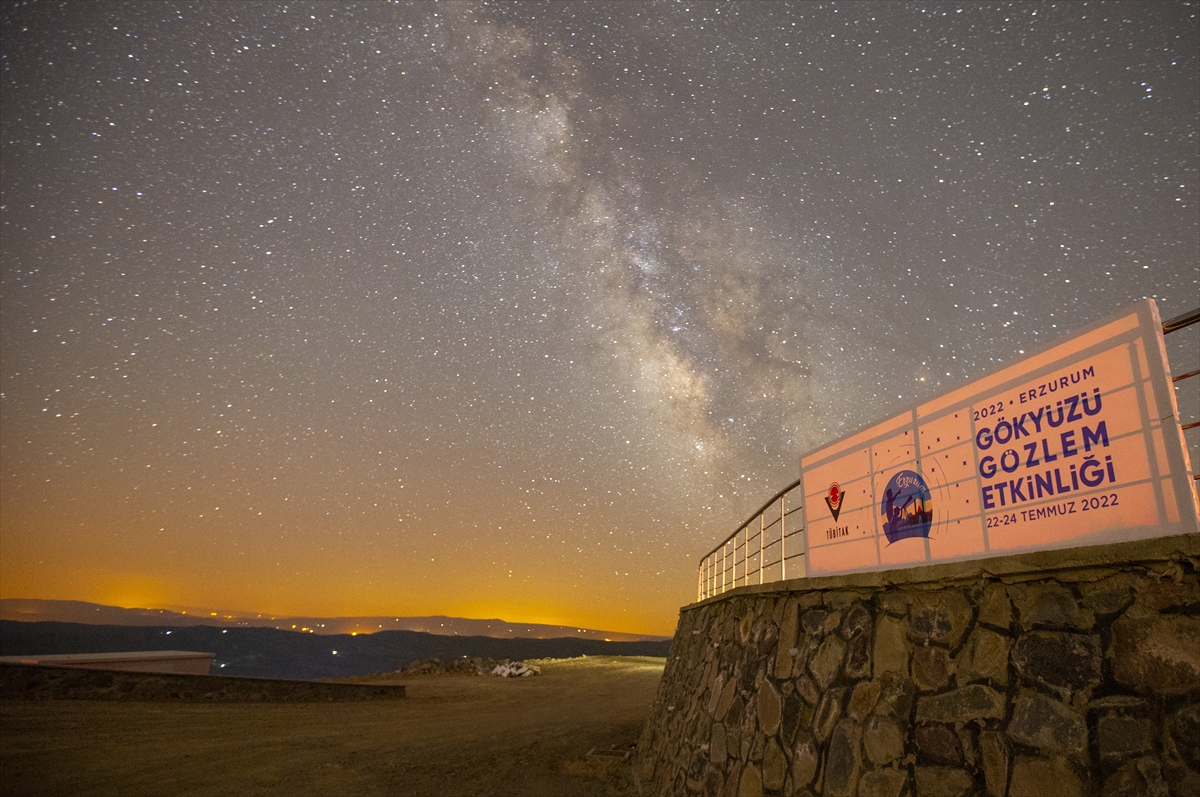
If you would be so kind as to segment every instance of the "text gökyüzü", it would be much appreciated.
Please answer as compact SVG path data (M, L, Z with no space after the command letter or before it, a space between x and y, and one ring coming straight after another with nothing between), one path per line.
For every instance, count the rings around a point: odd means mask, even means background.
M1110 446L1105 420L1053 434L1052 429L1085 420L1101 412L1102 400L1097 387L1091 397L1084 393L1066 397L1052 406L1048 405L1010 420L999 418L995 424L978 430L975 440L978 451L989 451L995 446L1013 444L997 455L988 453L979 459L979 475L984 479L993 479L998 473L1013 474L1022 468L1032 468L1084 454L1084 461L1065 470L1062 465L1036 473L1020 475L982 487L983 508L990 509L1098 486L1116 481L1112 457L1105 456L1103 462L1089 452L1096 446L1104 448ZM1034 437L1044 432L1046 436Z

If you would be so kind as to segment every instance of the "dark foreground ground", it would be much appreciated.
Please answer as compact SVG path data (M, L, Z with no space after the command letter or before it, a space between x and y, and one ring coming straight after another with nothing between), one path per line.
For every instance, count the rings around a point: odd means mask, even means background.
M407 699L374 702L279 704L215 704L65 700L0 702L0 791L5 795L357 795L520 796L635 795L630 765L611 765L586 757L592 749L630 749L642 729L666 660L646 657L591 657L542 662L542 676L515 679L463 676L434 676L399 679L407 688Z

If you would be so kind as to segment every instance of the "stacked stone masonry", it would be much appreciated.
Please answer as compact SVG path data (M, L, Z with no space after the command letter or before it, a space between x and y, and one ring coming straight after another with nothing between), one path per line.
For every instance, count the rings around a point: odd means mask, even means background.
M1196 557L1179 555L1167 561L995 576L982 573L972 579L805 590L742 590L683 610L659 692L638 746L637 775L643 795L887 797L1085 797L1200 797L1200 581Z

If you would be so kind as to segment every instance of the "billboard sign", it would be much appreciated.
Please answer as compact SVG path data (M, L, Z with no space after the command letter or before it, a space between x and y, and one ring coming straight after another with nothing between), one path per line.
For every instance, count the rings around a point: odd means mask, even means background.
M807 576L885 569L1014 553L1174 535L1198 531L1198 502L1169 373L1156 303L1147 299L1065 341L802 457Z

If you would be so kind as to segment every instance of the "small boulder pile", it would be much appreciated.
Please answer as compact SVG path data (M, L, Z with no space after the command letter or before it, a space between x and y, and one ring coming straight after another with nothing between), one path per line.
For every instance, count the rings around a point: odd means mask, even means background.
M541 671L539 667L521 662L511 662L499 664L491 670L491 675L502 677L525 677L533 675L539 675Z
M402 668L399 673L405 676L444 675L475 675L479 676L492 675L503 677L519 677L540 674L540 668L534 665L506 660L500 661L479 657L452 660L444 662L436 658L413 661L406 668Z

